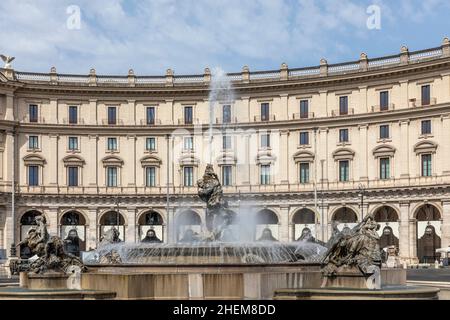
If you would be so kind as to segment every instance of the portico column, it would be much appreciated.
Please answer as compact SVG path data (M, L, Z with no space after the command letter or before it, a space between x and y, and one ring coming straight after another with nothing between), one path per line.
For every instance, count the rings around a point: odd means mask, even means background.
M319 203L318 206L319 213L319 217L318 226L319 228L317 232L317 239L318 239L324 242L327 242L329 238L328 234L328 205L326 204Z
M166 238L169 243L175 243L176 241L176 231L175 214L175 209L173 208L169 208L169 210L167 214L169 219L167 220L169 220L166 230L167 228L167 236Z
M450 139L450 114L446 114L441 116L442 121L441 140L442 141L449 141ZM450 145L447 143L441 143L440 146L443 159L450 159ZM442 164L443 175L447 175L448 177L450 174L450 161L442 161L441 166Z
M443 219L442 228L441 247L443 248L450 247L450 200L445 200L442 202L443 210Z
M405 121L400 121L400 129L401 133L400 138L401 141L399 146L400 156L400 177L403 178L408 178L410 177L409 170L410 166L409 159L409 120Z
M401 258L407 260L410 256L410 235L409 212L409 207L410 207L409 203L405 202L406 203L400 203L400 212L399 235L399 254Z
M289 222L289 206L285 205L287 206L280 206L280 212L279 233L279 240L283 242L287 242L290 240L289 237L289 227L290 229Z
M13 121L14 119L14 95L11 93L7 93L6 96L6 104L5 113L5 117L4 119L8 121Z
M47 230L51 236L59 236L58 227L58 207L49 207L49 209L45 211L46 215L48 219L47 224Z
M91 248L96 249L97 245L99 241L97 219L97 208L91 207L89 207L87 213L88 211L88 216L89 224L86 228L86 249L88 250Z
M410 242L410 259L417 261L417 220L413 218L409 220L409 228L410 238L409 236Z
M369 161L368 156L368 124L364 124L359 126L360 136L360 140L361 152L359 164L360 164L359 177L361 181L367 181L368 179L368 165Z
M136 231L135 233L136 225L136 209L134 208L127 208L125 212L126 217L127 225L125 232L125 242L130 243L135 243L136 241Z
M279 167L280 173L280 180L281 184L289 184L289 148L288 143L289 131L287 130L281 130L280 133L280 145L279 145L280 163Z

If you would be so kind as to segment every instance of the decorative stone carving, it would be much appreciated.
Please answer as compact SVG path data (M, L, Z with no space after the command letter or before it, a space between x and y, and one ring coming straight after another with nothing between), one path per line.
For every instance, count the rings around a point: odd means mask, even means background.
M341 269L357 267L364 276L369 276L374 274L374 267L381 268L381 253L379 245L379 238L377 231L380 227L376 222L372 214L365 216L364 220L352 229L344 233L339 231L335 227L329 248L322 262L322 274L326 277L335 277Z
M232 215L228 207L228 203L223 198L223 191L218 177L215 173L211 164L208 164L202 179L197 182L199 198L206 203L207 207L206 216L206 226L211 235L208 240L221 240L224 235L224 231L228 228L231 223Z
M12 68L11 63L15 58L16 57L6 56L2 54L1 53L0 57L3 61L5 63L4 68L5 69L10 69Z
M80 259L64 250L64 240L56 236L50 236L47 230L45 216L39 215L35 217L36 226L30 229L27 236L19 245L20 246L26 245L30 250L33 256L38 258L34 260L30 259L27 261L17 260L10 264L11 274L15 274L19 272L43 273L52 272L72 273L74 267L83 272L86 268Z

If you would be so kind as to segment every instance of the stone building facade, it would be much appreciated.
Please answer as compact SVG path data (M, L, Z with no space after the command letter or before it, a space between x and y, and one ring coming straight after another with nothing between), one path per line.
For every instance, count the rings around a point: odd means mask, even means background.
M66 236L68 231L76 228L83 241L83 249L95 248L103 232L119 224L122 240L139 243L148 229L154 229L163 242L179 242L187 228L199 233L204 227L204 205L197 197L195 183L201 176L208 162L212 162L224 185L225 194L237 216L256 214L256 226L249 237L257 240L264 228L271 229L273 236L281 241L296 241L307 228L318 239L325 241L330 237L335 223L339 229L352 226L369 213L374 213L382 226L380 233L384 242L398 245L401 258L409 262L434 261L433 249L450 246L450 42L445 38L440 47L414 52L403 47L398 55L373 59L362 53L359 61L332 65L323 59L318 67L291 69L284 63L278 71L252 72L245 66L241 72L225 75L234 88L232 98L211 103L209 96L213 77L207 68L203 75L177 76L170 69L165 76L137 76L131 69L127 76L101 76L91 70L89 75L59 75L54 68L48 73L21 72L11 69L0 69L0 246L5 254L25 236L35 214L44 213L51 233ZM213 143L209 145L208 123L212 121Z

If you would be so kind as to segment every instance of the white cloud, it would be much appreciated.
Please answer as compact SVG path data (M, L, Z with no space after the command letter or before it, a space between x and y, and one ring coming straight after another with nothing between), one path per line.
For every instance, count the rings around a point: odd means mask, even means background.
M329 61L345 56L357 56L353 41L366 39L369 34L366 25L366 9L369 4L378 3L383 6L383 17L393 24L398 15L402 16L415 14L414 19L423 19L431 14L436 7L444 5L447 0L433 0L423 1L418 5L411 5L409 1L401 0L402 12L393 11L391 2L380 0L362 2L355 0L184 0L152 0L142 1L108 0L53 1L47 0L1 0L0 9L0 52L16 56L15 65L17 69L36 71L48 71L54 64L60 72L87 73L90 67L95 67L99 73L125 73L132 66L137 74L163 74L165 69L171 67L178 73L201 73L204 67L220 65L228 71L238 71L246 63L252 68L271 67L278 68L281 62L294 62L298 67L307 64L317 64L320 57L327 57ZM66 7L73 4L81 6L81 30L67 30L66 25Z

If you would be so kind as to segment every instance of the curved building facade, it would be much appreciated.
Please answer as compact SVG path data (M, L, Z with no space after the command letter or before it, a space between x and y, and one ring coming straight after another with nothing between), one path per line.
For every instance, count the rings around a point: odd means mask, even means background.
M408 262L435 262L435 249L450 246L450 42L446 38L440 47L414 52L402 47L400 54L370 60L364 53L358 61L332 65L323 59L318 67L291 69L284 63L279 70L252 73L245 66L240 73L227 74L222 80L232 84L233 94L218 97L216 103L210 103L211 84L215 79L207 68L203 75L177 76L170 69L165 76L137 76L131 70L127 76L102 76L91 70L89 75L59 74L54 68L48 73L20 72L10 68L0 70L0 248L8 255L11 244L17 244L24 238L36 214L45 214L51 233L66 237L70 230L76 229L82 241L81 250L95 249L104 231L118 224L123 241L140 242L151 228L163 242L182 241L188 229L200 234L205 224L204 204L196 196L196 182L202 175L207 163L211 162L222 181L231 208L239 217L256 213L256 228L247 234L250 238L259 239L264 229L271 229L273 237L281 241L294 241L310 231L315 238L326 242L335 228L351 227L369 213L374 213L381 225L380 233L382 246L397 245L401 258ZM210 146L208 125L211 121L213 141Z

